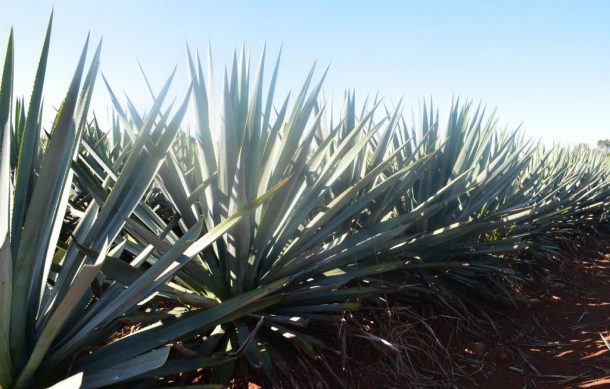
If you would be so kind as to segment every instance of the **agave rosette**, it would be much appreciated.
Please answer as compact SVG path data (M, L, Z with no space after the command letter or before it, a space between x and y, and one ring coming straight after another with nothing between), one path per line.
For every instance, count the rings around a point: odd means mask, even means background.
M377 103L356 117L351 95L338 124L332 125L322 120L326 108L318 102L322 83L313 84L313 68L292 104L287 97L276 111L273 105L278 66L274 68L268 92L263 99L264 54L257 72L252 78L245 56L233 63L231 74L225 78L219 114L214 113L213 91L206 86L201 65L190 60L194 104L197 120L196 143L185 136L179 137L155 179L155 185L180 219L170 219L163 229L149 220L141 219L142 224L128 223L127 228L135 229L133 251L142 250L151 235L157 235L156 248L172 245L178 237L198 225L205 231L215 230L232 214L266 193L273 192L261 207L245 217L198 256L184 265L169 284L173 289L187 291L193 311L168 321L162 328L152 328L145 334L120 340L98 352L109 356L121 343L134 348L148 336L156 338L169 327L181 328L171 339L182 340L197 334L203 345L190 345L208 350L240 350L252 365L261 367L268 376L289 378L291 373L286 360L308 365L323 343L305 330L310 320L338 320L342 311L359 308L358 298L384 289L355 282L364 277L389 271L403 266L404 260L381 261L374 258L377 245L399 235L419 218L416 214L381 225L358 226L357 221L372 213L381 221L389 211L372 208L373 203L393 204L415 181L432 156L420 154L410 159L402 153L406 143L387 155L380 143L389 144L397 127L398 112L374 119ZM228 324L216 327L198 319L234 300L243 300L267 291ZM214 358L175 360L149 375L160 375L219 364ZM137 115L117 107L125 122L139 122ZM283 342L292 342L294 353L281 355ZM218 373L226 379L233 367L230 363ZM181 298L176 294L164 293L167 298Z
M91 356L82 361L76 357L89 347L98 348L123 326L121 320L137 312L138 306L163 287L165 281L177 270L176 261L187 261L265 199L257 199L214 230L202 235L200 225L192 228L171 246L163 251L154 265L140 272L136 263L126 264L116 258L123 248L127 220L149 217L152 221L154 213L142 201L164 160L187 107L188 96L169 121L169 109L159 115L171 78L155 101L150 113L132 135L129 147L125 147L113 162L120 173L95 175L104 160L91 160L91 148L82 143L87 123L87 113L98 69L101 44L97 49L87 71L86 64L87 43L84 48L71 84L47 139L41 137L40 113L51 27L50 22L27 113L22 100L13 106L12 82L13 76L13 37L9 38L0 91L1 164L0 264L1 278L0 385L4 387L36 387L55 383L73 372L84 387L99 387L124 380L163 365L170 350L159 340L137 353L115 354L111 361L91 367L96 358ZM89 200L81 198L85 191L91 196ZM142 254L135 261L142 261L147 255Z

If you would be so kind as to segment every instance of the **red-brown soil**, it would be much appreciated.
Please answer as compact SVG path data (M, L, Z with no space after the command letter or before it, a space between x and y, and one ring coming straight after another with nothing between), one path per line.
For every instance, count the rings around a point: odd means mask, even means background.
M601 338L610 341L610 254L599 258L585 261L567 260L555 272L547 271L541 280L524 287L522 292L528 297L528 303L514 309L493 314L491 318L497 328L497 335L482 339L468 339L464 352L470 354L482 364L478 373L460 383L459 387L503 389L501 388L610 388L610 350Z
M497 389L546 388L610 388L610 350L601 337L610 343L610 254L583 254L584 259L575 259L578 255L560 259L561 265L545 271L533 282L516 290L521 300L513 307L488 305L479 307L478 320L488 324L474 328L467 318L461 319L444 315L419 313L421 318L426 317L427 327L407 325L412 319L406 316L384 323L379 312L372 315L377 325L371 330L398 346L407 345L411 359L419 366L414 369L403 369L406 353L394 353L389 348L377 347L373 344L352 339L348 357L350 361L352 380L350 387L409 388L437 387ZM399 314L397 308L388 308L394 317Z

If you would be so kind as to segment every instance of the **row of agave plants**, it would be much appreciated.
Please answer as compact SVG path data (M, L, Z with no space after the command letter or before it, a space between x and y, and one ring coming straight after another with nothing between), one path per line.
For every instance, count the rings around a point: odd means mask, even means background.
M424 295L453 305L464 290L479 299L511 300L510 280L528 279L533 266L542 266L560 250L556 240L597 228L603 221L610 193L608 160L593 151L543 147L525 139L519 131L498 131L493 115L486 115L483 108L455 102L442 122L432 104L424 105L413 123L407 122L401 106L389 107L374 99L357 108L354 93L346 93L342 109L335 109L321 97L323 76L316 82L313 68L297 95L277 101L275 94L279 57L265 82L265 52L254 71L244 53L225 74L220 100L216 102L211 65L206 78L200 60L187 53L192 85L178 105L165 104L172 77L157 92L146 83L153 105L141 114L129 100L122 106L106 81L115 110L110 130L101 130L89 107L100 64L100 45L87 65L88 42L84 47L71 83L49 133L41 128L42 99L51 28L49 24L29 104L13 95L13 35L8 42L0 89L0 388L14 388L72 384L94 388L125 382L138 387L156 387L164 377L207 368L205 382L225 384L248 369L256 372L268 386L297 385L326 363L322 351L330 347L315 332L319 323L340 323L343 314L373 303L379 294L396 293L414 299ZM196 114L194 130L179 129L190 103Z

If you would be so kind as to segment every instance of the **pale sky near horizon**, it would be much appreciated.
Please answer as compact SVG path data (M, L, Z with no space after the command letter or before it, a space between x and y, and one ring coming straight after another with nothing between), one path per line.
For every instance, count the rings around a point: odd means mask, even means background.
M346 88L355 88L360 101L379 92L389 102L396 102L403 96L407 109L417 109L418 100L432 98L443 114L452 94L496 108L500 124L515 128L522 122L525 133L544 142L590 143L610 135L610 0L560 1L328 1L120 1L21 0L2 2L0 6L0 51L3 59L10 26L15 29L16 71L15 87L17 94L29 96L48 18L53 7L55 12L48 72L44 95L47 108L58 105L66 90L87 32L91 31L94 44L103 36L102 63L101 68L117 93L124 90L142 109L149 104L136 61L140 61L153 85L158 89L176 64L178 69L172 93L179 96L188 88L185 43L205 54L209 41L213 54L216 74L221 74L223 66L231 61L233 51L243 44L252 51L252 63L256 65L262 45L267 42L269 66L282 45L283 50L279 81L280 93L298 89L312 63L317 59L320 73L327 64L331 65L325 85L325 94L338 102ZM110 103L105 87L99 78L92 107L98 116L105 116Z

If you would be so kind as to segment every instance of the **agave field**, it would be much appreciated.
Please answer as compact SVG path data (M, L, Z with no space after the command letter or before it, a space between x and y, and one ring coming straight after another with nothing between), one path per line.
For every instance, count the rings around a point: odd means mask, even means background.
M280 58L269 68L264 51L257 67L251 67L247 53L234 58L217 96L214 91L212 69L188 52L189 89L175 104L167 99L171 76L161 90L147 89L154 103L142 113L128 100L123 104L112 92L111 80L98 79L101 46L91 50L87 41L51 129L42 128L42 100L51 31L50 23L29 101L13 94L14 60L13 34L9 36L0 89L0 388L24 388L74 384L91 389L121 383L140 388L172 384L168 378L182 372L198 372L198 384L224 386L247 377L267 387L337 386L326 353L341 348L321 335L321 329L342 326L348 313L378 305L381 297L396 296L414 304L424 298L468 315L467 305L481 301L512 301L515 284L536 281L535 272L557 260L561 248L575 237L602 229L610 202L610 171L607 158L599 152L563 147L546 147L526 139L520 131L498 129L494 116L469 103L453 102L445 118L428 102L417 113L370 98L359 105L353 92L346 93L339 110L321 96L324 74L312 69L295 96L275 96ZM101 128L89 107L95 85L109 89L114 110L110 128ZM186 131L183 122L189 106L195 111L195 126Z

